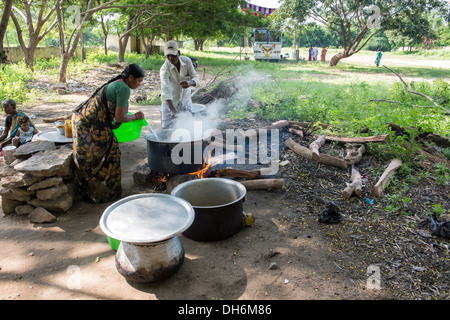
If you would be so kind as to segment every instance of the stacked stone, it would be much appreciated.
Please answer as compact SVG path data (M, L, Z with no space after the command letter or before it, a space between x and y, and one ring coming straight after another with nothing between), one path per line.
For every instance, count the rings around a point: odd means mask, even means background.
M74 183L72 149L72 144L57 146L53 142L43 141L32 141L18 148L14 154L16 160L9 165L4 165L1 174L1 181L0 194L2 198L2 208L5 215L15 213L19 215L29 215L30 221L36 223L52 222L56 220L55 214L68 211L72 206L75 195L74 188Z

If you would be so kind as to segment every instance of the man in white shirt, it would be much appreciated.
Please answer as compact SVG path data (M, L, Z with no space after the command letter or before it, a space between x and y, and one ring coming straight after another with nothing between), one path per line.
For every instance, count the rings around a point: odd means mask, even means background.
M190 112L191 98L191 91L190 87L195 86L200 86L199 78L198 78L194 67L190 58L185 56L181 56L178 45L176 41L171 40L166 43L165 46L164 52L167 59L160 69L161 89L161 98L162 102L161 111L161 125L164 130L171 127L177 113L182 111L186 111Z
M318 53L318 48L316 45L313 49L313 61L317 61Z

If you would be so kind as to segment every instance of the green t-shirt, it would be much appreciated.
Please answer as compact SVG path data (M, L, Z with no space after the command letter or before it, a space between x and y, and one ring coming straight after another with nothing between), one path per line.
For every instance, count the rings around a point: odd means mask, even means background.
M106 90L106 99L112 102L117 106L120 107L124 107L128 108L128 102L130 95L130 88L124 83L120 81L116 81L109 84Z

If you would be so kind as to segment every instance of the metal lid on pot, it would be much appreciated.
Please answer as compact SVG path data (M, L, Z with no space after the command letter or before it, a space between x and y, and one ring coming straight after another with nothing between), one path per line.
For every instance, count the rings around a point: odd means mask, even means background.
M157 242L169 239L186 230L192 224L195 215L193 207L185 200L170 195L153 193L155 194L140 194L127 197L120 200L108 207L104 212L100 220L100 227L107 236L121 241L140 244Z

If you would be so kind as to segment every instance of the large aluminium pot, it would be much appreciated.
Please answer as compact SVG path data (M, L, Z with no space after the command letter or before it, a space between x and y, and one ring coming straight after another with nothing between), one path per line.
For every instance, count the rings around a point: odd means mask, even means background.
M193 206L195 213L194 222L182 234L191 239L197 241L216 241L225 239L237 233L243 227L243 203L245 200L246 190L245 186L238 182L229 179L221 178L206 178L185 182L179 185L172 190L171 195L185 200Z
M188 138L180 142L176 140L177 134L171 129L162 129L156 131L155 134L150 133L145 136L147 143L148 164L151 170L155 172L174 175L177 174L183 174L195 172L202 169L205 161L207 160L205 149L208 147L208 143L207 139L189 139L189 133Z
M119 273L132 282L155 282L166 278L174 274L182 266L184 259L184 250L177 235L187 229L193 221L195 213L191 205L185 200L166 194L151 193L128 196L109 206L104 212L100 220L100 226L103 232L109 237L121 241L115 256L116 268Z

